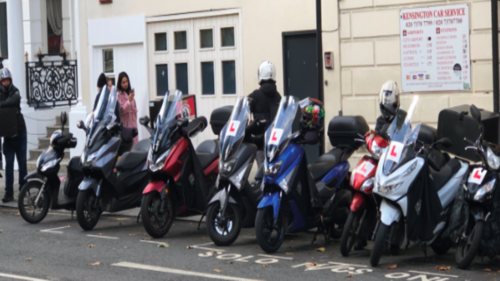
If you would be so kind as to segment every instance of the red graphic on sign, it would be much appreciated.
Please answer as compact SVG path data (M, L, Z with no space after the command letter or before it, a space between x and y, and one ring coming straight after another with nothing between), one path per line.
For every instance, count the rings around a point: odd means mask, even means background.
M390 155L393 157L397 157L397 153L395 152L396 146L393 146L393 148Z
M276 131L274 131L271 139L273 141L277 141L278 139L276 137Z
M234 124L232 121L230 128L229 132L230 131L231 132L235 132Z
M405 30L403 30L403 36L407 36L407 31Z
M436 34L440 34L440 28L438 28L440 27L436 28Z
M360 169L360 170L362 173L366 173L367 172L366 169L366 162Z
M476 171L473 177L475 179L481 179L482 177L483 176L479 174L479 170L476 170Z

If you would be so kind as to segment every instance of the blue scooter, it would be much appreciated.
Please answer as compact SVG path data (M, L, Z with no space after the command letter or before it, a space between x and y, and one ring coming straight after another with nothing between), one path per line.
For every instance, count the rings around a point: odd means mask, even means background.
M347 188L350 165L347 160L362 143L356 141L360 135L364 135L369 129L363 117L335 117L330 123L328 128L330 141L335 148L320 157L315 163L308 165L303 145L314 144L304 131L292 132L292 126L299 108L305 106L307 99L301 102L293 96L287 96L282 99L278 113L273 123L266 132L266 154L265 173L263 184L264 198L259 202L255 225L256 236L261 248L268 253L276 252L283 242L285 233L295 233L317 228L313 243L318 233L324 234L326 243L331 238L337 239L341 237L344 225L348 215L352 194Z

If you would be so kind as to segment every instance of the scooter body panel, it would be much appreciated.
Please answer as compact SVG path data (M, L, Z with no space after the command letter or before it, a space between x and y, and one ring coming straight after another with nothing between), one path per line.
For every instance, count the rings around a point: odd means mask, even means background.
M354 196L353 200L350 207L351 211L356 212L363 210L366 208L366 201L362 193L356 192Z
M189 147L189 140L185 137L180 138L172 149L169 155L165 161L165 164L163 168L163 171L172 176L177 183L182 173L183 168L185 162L188 157Z
M280 192L273 192L275 193L265 195L262 199L257 207L257 209L262 209L266 207L271 206L273 207L273 216L275 219L278 215L281 203Z
M163 181L150 181L143 191L143 194L147 194L155 191L161 194L161 193L163 190L167 185L167 183Z
M438 192L439 197L441 201L442 207L445 208L449 206L453 201L455 198L457 192L460 187L460 184L468 170L468 164L461 162L460 161L461 166L460 170L452 176L452 177Z
M386 202L385 198L381 203L380 208L381 217L380 218L382 223L383 223L388 226L390 226L394 223L399 221L401 217L401 211L396 207Z

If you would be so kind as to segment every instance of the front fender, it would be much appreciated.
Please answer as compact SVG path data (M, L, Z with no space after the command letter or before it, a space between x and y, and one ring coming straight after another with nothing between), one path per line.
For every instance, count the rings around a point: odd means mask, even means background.
M220 201L222 207L223 204L223 201L227 195L227 191L226 188L223 188L214 195L211 199L208 205L210 205L218 201ZM228 202L233 204L237 204L236 200L231 196L229 196L228 201Z
M381 213L381 220L385 225L390 226L395 222L398 222L401 216L401 214L400 210L393 206L387 203L385 199L384 199L381 204L380 209L379 209Z
M24 180L27 181L37 181L44 182L46 177L40 174L36 171L34 171L25 176Z
M476 222L479 221L486 221L487 215L487 213L483 207L476 205L474 205L470 207L470 212Z
M95 196L99 196L98 191L99 193L99 182L94 178L84 178L84 179L80 184L78 188L80 191L91 190L97 195Z
M362 194L356 192L350 206L351 211L356 212L365 208L366 204L366 201Z
M161 194L165 187L166 187L167 183L163 181L154 181L156 182L151 182L147 185L143 191L143 194L147 194L151 192L156 191Z
M279 212L280 206L280 193L276 192L272 194L269 194L263 197L258 206L257 209L262 209L268 206L273 206L273 212L274 218L277 218Z

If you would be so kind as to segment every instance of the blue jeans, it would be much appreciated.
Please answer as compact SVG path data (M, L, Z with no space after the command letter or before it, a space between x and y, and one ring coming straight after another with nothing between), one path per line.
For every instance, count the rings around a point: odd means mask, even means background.
M25 130L14 137L10 138L5 137L3 145L3 152L5 156L6 164L6 187L5 189L6 195L13 195L14 175L14 161L17 156L19 171L19 190L23 186L25 182L25 178L27 174L27 131Z

